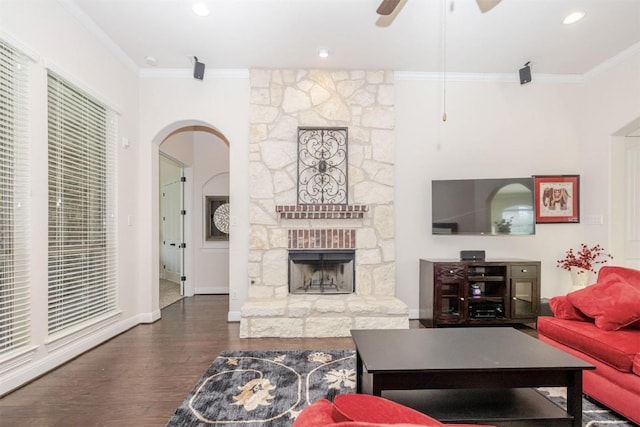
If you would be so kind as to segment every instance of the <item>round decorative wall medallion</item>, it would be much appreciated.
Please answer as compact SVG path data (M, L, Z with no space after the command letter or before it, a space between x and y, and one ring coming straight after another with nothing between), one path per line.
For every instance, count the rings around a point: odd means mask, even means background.
M213 222L217 229L224 233L229 234L229 220L230 210L229 203L224 203L218 207L215 211L213 215Z

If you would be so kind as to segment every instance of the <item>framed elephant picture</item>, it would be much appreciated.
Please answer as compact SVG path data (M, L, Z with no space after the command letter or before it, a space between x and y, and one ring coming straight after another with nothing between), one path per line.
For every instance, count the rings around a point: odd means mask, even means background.
M579 204L579 175L540 175L534 177L535 203L535 211L536 223L580 223Z

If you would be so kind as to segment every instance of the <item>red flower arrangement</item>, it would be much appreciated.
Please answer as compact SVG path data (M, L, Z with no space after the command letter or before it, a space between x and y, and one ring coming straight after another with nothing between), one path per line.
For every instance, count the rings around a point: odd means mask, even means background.
M572 249L569 249L563 259L557 261L557 267L570 271L572 266L588 271L595 272L594 265L606 263L609 259L613 259L612 255L605 253L604 249L600 245L596 245L590 248L585 244L581 244L580 250L576 252ZM578 274L582 273L584 271L578 271ZM605 257L605 259L600 259L600 257Z

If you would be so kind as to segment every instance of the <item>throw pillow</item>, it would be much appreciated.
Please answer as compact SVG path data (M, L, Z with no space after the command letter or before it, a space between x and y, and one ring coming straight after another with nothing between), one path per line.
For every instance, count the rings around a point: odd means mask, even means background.
M638 289L640 289L640 270L633 269L633 268L617 266L604 266L599 269L597 281L603 281L610 275L617 274L625 281L632 285Z
M549 305L554 317L567 320L588 321L592 321L592 319L584 314L574 306L570 303L566 295L559 296L553 297L549 300Z
M640 320L640 290L629 284L619 274L608 274L602 281L577 291L571 292L566 296L569 302L584 314L595 319L595 325L604 330L613 331Z

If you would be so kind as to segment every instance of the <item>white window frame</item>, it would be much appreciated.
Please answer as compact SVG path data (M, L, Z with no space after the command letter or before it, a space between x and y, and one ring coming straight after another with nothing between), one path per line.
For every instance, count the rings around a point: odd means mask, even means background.
M29 225L30 217L30 185L29 176L30 164L28 142L28 85L31 60L22 52L0 39L0 191L2 195L0 202L0 373L22 362L17 361L24 353L33 351L31 344L31 318Z
M116 170L115 153L117 130L117 113L53 71L48 70L48 214L49 218L48 237L48 330L50 342L109 321L117 314L116 211L116 193L115 188Z

